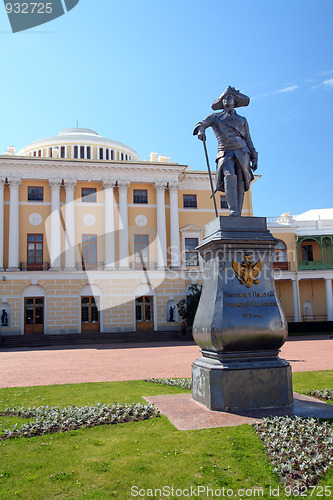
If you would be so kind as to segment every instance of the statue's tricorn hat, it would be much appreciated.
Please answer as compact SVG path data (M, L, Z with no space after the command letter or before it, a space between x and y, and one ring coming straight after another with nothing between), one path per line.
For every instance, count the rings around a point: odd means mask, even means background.
M223 100L224 97L229 94L232 94L235 99L235 107L239 107L248 106L250 102L250 98L249 97L245 95L240 93L239 91L234 88L230 86L228 86L228 87L215 101L211 106L213 110L215 110L224 109Z

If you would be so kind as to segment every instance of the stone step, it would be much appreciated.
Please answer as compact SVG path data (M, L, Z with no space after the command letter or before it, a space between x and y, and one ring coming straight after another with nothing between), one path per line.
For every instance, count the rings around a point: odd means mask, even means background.
M70 334L58 335L22 335L4 336L0 337L0 348L3 349L21 347L34 347L72 345L103 344L128 343L158 342L165 343L186 340L184 341L192 340L191 336L183 336L179 331L159 331L157 332L149 332L95 333Z

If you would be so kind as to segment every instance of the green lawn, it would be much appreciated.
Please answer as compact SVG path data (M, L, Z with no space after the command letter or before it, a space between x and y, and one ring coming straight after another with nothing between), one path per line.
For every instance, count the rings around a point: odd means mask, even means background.
M333 388L333 370L329 371L302 372L293 373L293 386L295 391L300 393L307 394L307 390L321 390L327 388Z
M279 479L273 472L260 440L250 425L194 431L179 431L164 417L144 421L98 427L30 438L20 438L0 443L0 499L20 498L24 499L79 498L103 499L114 498L124 499L137 498L186 498L164 494L149 495L149 488L156 489L166 486L180 489L206 487L234 492L234 498L250 498L238 489L264 488L264 495L259 498L270 498L269 488L280 489L279 498L287 498ZM65 406L70 404L83 405L96 403L131 402L144 402L142 395L171 394L186 392L182 389L152 384L141 381L128 382L77 384L45 387L0 389L0 409L6 407L53 405ZM307 389L320 389L333 386L333 372L294 373L294 390L306 393ZM0 417L1 432L15 422L18 418ZM333 469L318 483L322 486L333 486ZM131 487L146 489L146 496L131 496ZM200 493L196 498L217 498ZM139 492L134 488L133 493Z

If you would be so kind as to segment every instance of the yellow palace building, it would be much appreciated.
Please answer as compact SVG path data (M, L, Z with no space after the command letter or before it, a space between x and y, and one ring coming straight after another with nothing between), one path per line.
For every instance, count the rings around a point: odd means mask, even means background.
M188 294L190 284L202 282L202 260L196 249L204 235L204 226L215 217L207 172L189 170L188 166L170 162L169 157L151 153L149 161L142 161L133 149L119 142L102 137L92 130L76 128L64 130L55 136L33 142L17 152L11 146L0 158L0 335L55 334L94 332L121 332L160 331L181 329L176 303ZM332 245L333 235L333 210L311 211L296 218L286 214L269 222L269 228L278 240L274 260L274 274L277 291L288 321L318 320L333 321L332 287L333 271ZM251 190L246 193L242 216L253 216ZM228 215L225 197L219 192L217 198L219 215Z

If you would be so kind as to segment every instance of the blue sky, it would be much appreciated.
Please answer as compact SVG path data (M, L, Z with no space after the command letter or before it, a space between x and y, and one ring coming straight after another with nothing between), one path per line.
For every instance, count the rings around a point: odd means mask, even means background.
M248 118L253 141L259 154L258 174L262 176L253 186L254 214L258 216L275 216L288 211L295 215L313 208L331 208L333 179L332 145L333 61L333 4L332 0L268 0L239 0L232 4L223 0L141 0L94 0L80 0L79 4L67 14L45 25L20 33L12 34L4 6L0 4L0 46L2 63L1 94L1 127L0 152L13 144L17 149L36 139L57 134L62 129L77 126L90 128L105 136L127 144L137 151L143 160L148 159L151 151L170 156L172 161L200 170L206 169L202 143L192 136L194 125L211 112L212 103L230 84L251 97L250 107L239 109L238 113ZM208 131L207 136L210 161L213 167L217 147L213 131Z

